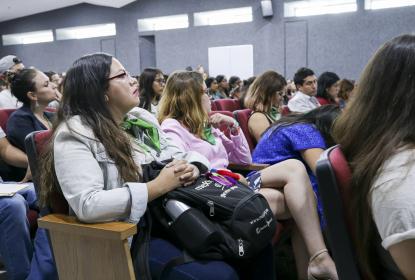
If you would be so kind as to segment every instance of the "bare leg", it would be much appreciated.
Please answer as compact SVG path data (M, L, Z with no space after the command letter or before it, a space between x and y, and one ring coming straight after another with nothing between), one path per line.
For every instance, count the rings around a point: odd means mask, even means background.
M307 274L309 255L308 255L306 246L303 239L300 234L296 226L297 225L294 225L292 231L291 239L294 256L295 256L297 273L298 279L299 279L303 280L308 279Z
M265 197L274 215L277 219L283 220L291 218L291 214L289 212L288 208L286 207L284 194L279 190L275 189L267 188L261 188L259 192Z
M320 227L316 206L316 200L305 167L300 161L291 159L276 164L261 171L261 175L262 183L261 188L270 188L283 189L286 205L296 223L299 233L303 238L309 255L313 255L317 252L326 248ZM324 275L328 274L331 279L338 279L334 263L328 254L322 254L310 264L311 273L316 276Z

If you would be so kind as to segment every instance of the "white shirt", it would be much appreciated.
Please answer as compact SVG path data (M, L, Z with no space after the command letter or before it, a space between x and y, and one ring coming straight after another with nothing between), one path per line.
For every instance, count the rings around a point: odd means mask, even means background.
M309 96L299 91L297 91L292 99L289 100L288 104L288 108L289 108L291 112L305 113L316 108L320 106L320 105L317 99L313 96Z
M4 89L4 90L0 92L0 109L16 109L21 107L22 105L22 103L18 101L16 97L11 94L10 90L6 89Z
M393 245L408 239L415 239L415 149L406 149L402 148L389 158L380 169L370 192L370 198L373 216L377 228L382 239L382 246L386 249Z

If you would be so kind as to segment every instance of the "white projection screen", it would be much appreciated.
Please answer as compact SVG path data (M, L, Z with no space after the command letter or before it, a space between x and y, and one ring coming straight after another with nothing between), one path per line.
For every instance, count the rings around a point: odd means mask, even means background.
M208 49L209 71L209 75L214 77L220 74L225 75L229 80L229 77L234 75L238 76L242 79L246 79L253 76L253 45L234 45L236 46L231 46L213 47Z

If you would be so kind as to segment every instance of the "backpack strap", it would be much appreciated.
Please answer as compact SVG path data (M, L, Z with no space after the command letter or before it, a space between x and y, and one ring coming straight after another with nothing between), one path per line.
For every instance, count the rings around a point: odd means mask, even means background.
M169 271L173 268L177 266L193 262L196 260L186 251L183 251L183 254L180 256L172 259L163 265L161 269L158 271L156 275L154 275L154 279L159 280L163 279L163 276Z

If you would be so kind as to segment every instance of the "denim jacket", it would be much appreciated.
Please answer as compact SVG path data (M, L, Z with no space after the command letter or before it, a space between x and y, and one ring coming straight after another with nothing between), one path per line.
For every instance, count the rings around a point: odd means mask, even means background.
M54 158L55 170L61 189L71 208L71 213L76 215L82 222L100 222L118 220L123 220L133 223L137 223L146 210L148 199L147 187L145 183L135 182L123 182L114 163L107 154L103 144L95 137L91 128L83 123L79 116L74 116L56 130L54 141ZM133 158L137 165L148 163L154 160L163 160L171 158L184 159L199 166L201 173L210 168L209 161L203 156L196 152L185 153L178 149L162 131L157 121L152 114L141 108L136 108L128 114L129 118L139 118L152 123L159 128L161 152L152 151L144 153L137 148L133 148Z

